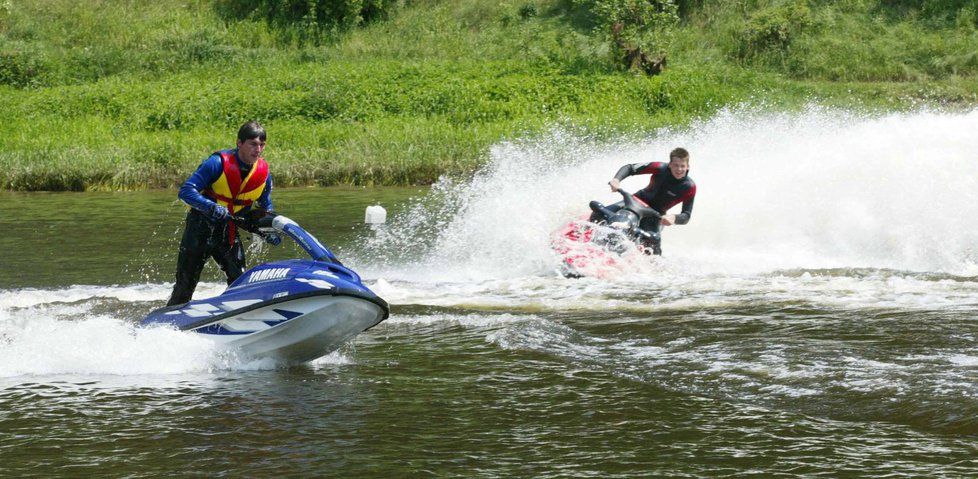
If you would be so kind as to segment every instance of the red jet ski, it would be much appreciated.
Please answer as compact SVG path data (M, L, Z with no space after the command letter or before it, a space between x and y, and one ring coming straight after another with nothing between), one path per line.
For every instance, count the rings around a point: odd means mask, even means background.
M642 230L639 226L643 218L653 217L660 218L660 214L643 201L624 190L618 189L624 200L620 203L608 207L597 201L590 201L591 214L572 221L556 232L552 241L552 248L561 259L560 272L566 277L581 277L585 276L606 277L621 269L620 263L624 262L629 256L651 254L642 242L659 242L659 234Z

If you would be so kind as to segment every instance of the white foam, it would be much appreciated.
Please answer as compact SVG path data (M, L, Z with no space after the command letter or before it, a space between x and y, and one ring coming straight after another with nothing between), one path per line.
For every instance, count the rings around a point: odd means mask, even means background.
M588 200L617 201L605 184L622 164L666 160L669 150L684 145L692 154L691 175L699 186L691 224L664 228L665 254L684 259L683 270L700 274L759 272L796 268L868 267L964 274L975 271L978 260L978 163L973 160L978 147L978 111L951 113L928 111L869 116L813 107L797 114L765 113L746 108L727 110L684 131L664 130L645 140L612 144L590 142L558 131L535 141L501 144L492 149L490 163L469 182L442 181L433 188L431 196L391 221L391 227L369 247L364 256L384 259L383 263L367 261L369 275L414 281L468 281L552 274L557 264L549 244L552 233L565 222L587 211ZM390 262L391 252L417 252L419 261ZM636 190L646 185L649 177L633 177L623 181L624 188Z
M431 314L429 315L415 315L395 316L382 323L386 327L417 326L428 326L432 325L445 326L460 326L470 328L488 328L506 326L514 323L532 321L543 321L538 317L530 315L496 314Z
M130 302L145 301L165 301L169 296L172 290L172 284L154 284L116 285L109 286L89 285L74 285L64 288L47 289L35 288L28 288L13 290L0 290L0 311L10 309L32 307L45 304L62 304L75 303L98 298L113 299ZM196 299L218 295L227 287L218 283L204 282L199 284L194 296Z
M709 308L742 304L745 300L814 301L841 308L967 308L978 294L978 282L966 278L978 273L978 144L978 110L967 112L920 111L872 116L814 107L795 113L769 113L747 108L728 109L685 130L661 130L648 138L602 143L576 137L560 130L534 140L499 144L492 149L489 163L469 181L442 180L371 239L357 258L365 277L383 277L376 286L392 304L518 308L528 311L591 309ZM665 257L650 259L640 255L622 264L619 271L601 271L601 281L559 279L559 260L549 244L556 229L587 211L588 201L616 202L606 183L622 164L664 160L675 146L685 146L692 154L691 175L699 186L691 223L663 230ZM647 185L648 177L633 177L623 183L633 191ZM943 280L914 273L958 276Z
M978 356L974 355L956 354L946 358L950 363L956 366L973 367L978 366Z
M27 375L53 375L58 374L105 375L169 374L207 371L226 366L220 353L209 340L166 328L138 328L114 318L103 316L89 316L79 320L58 320L26 314L0 321L0 336L3 346L0 350L0 377Z
M348 365L354 363L353 359L349 356L340 351L335 351L327 355L312 361L308 364L313 367L318 367L342 365Z
M104 300L126 302L162 301L169 295L171 286L160 284L121 286L92 286L78 285L65 288L6 290L0 300L0 377L77 375L90 376L119 375L123 376L197 373L231 369L238 370L268 369L277 366L267 361L250 361L237 357L234 352L222 349L206 338L164 327L136 327L135 318L121 318L93 311ZM224 287L214 284L203 284L198 295L217 294Z
M698 275L661 271L656 275L631 274L608 280L595 278L567 279L555 276L536 276L463 282L382 281L374 285L377 293L394 305L412 304L433 306L514 309L526 312L567 311L613 311L630 314L735 307L747 301L762 301L772 305L780 303L815 302L831 308L846 309L954 310L971 308L978 293L978 281L939 280L908 274L883 271L806 273L798 275Z

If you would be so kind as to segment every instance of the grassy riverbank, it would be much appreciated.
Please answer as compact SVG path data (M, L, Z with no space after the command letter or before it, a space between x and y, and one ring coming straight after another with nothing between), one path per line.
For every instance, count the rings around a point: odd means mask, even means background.
M270 132L269 157L278 185L424 184L443 174L466 174L482 163L491 144L560 128L595 137L644 133L709 115L725 105L760 102L773 108L792 109L811 102L862 109L900 109L929 104L969 107L978 103L978 1L719 2L665 2L678 7L676 22L653 38L636 36L635 42L669 59L664 73L652 77L625 71L615 63L610 40L591 1L574 0L503 3L481 0L409 2L388 7L384 15L356 27L304 28L228 10L248 3L240 0L148 1L0 0L0 188L18 190L126 189L175 186L211 151L231 145L236 127L247 119L259 118Z

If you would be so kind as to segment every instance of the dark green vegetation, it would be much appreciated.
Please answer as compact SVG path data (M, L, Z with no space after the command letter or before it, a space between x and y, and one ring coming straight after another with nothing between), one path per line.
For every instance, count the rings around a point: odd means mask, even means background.
M270 132L269 157L277 184L428 184L444 173L463 174L479 167L492 143L540 134L556 127L595 137L643 133L709 115L725 105L762 102L767 107L794 108L810 102L864 109L898 109L920 104L974 105L978 100L978 0L721 1L681 0L355 1L273 0L0 0L0 188L17 190L122 189L178 185L209 152L232 145L235 128L248 119L260 119ZM667 57L667 68L655 77L624 69L620 56L634 46L654 58ZM623 25L618 43L611 34L615 23Z

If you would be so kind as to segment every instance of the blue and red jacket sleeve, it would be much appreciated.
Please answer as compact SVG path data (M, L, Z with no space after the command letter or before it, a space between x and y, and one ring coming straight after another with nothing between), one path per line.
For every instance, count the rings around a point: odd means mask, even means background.
M193 208L206 214L210 212L216 203L204 196L201 192L218 180L223 172L223 167L220 155L214 154L203 161L197 169L183 184L180 188L178 195L179 199Z
M273 186L272 176L269 171L266 181L265 188L262 194L256 202L257 207L262 208L268 211L272 211L273 207L271 199L271 193Z

